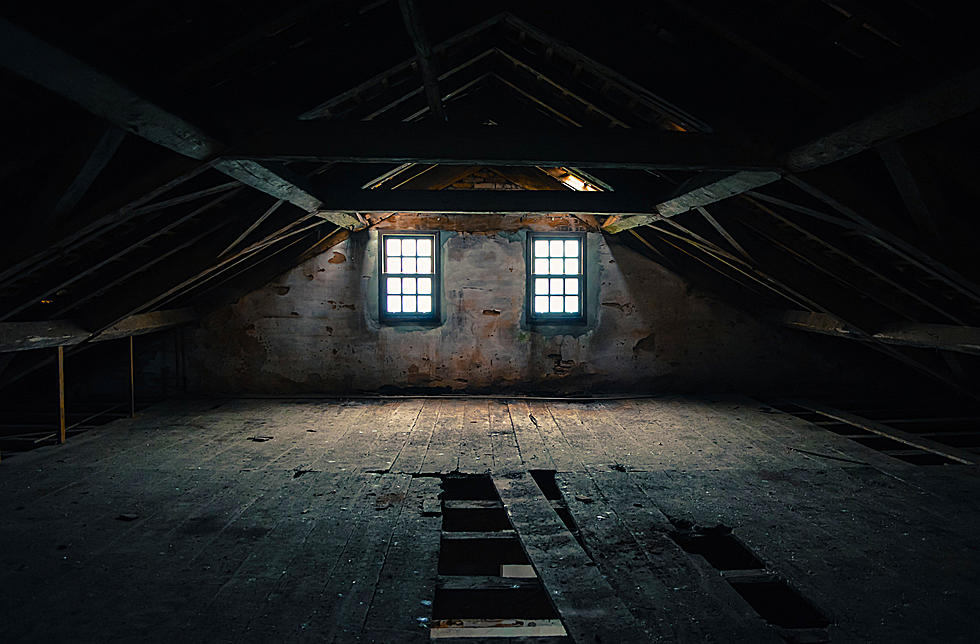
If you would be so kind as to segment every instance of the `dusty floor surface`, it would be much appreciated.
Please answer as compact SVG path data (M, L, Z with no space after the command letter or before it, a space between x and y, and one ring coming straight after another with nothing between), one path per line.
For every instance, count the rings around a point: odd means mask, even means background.
M479 502L488 524L502 511L558 611L570 638L512 641L790 641L975 642L980 592L980 486L976 466L914 466L751 400L732 397L622 400L587 403L504 400L291 401L250 399L174 400L89 432L60 447L44 448L0 462L0 638L4 641L251 641L422 642L430 639L435 589L449 587L440 557L452 513L437 473L486 474L499 495ZM535 484L528 470L554 471L555 491ZM765 595L775 588L800 601ZM802 622L781 624L803 610ZM705 546L714 534L721 549Z

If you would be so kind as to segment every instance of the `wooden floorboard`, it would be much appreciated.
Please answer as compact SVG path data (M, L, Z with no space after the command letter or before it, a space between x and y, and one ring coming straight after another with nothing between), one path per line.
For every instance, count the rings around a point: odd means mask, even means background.
M245 399L175 400L146 409L136 419L118 419L61 445L6 457L0 465L0 619L4 641L247 641L421 642L428 639L440 544L440 474L488 474L497 483L516 532L446 532L474 544L474 558L490 537L523 543L574 641L591 641L592 630L614 624L608 641L774 641L778 636L705 558L682 550L671 537L678 525L726 526L768 569L828 615L830 641L972 641L980 560L980 480L973 465L918 466L893 458L821 427L739 395L595 401L414 399L349 401ZM556 482L582 542L561 520L527 471L557 471ZM493 511L492 501L453 505Z
M515 475L510 477L494 477L494 484L526 553L559 613L569 635L577 642L642 641L651 639L652 635L630 614L625 605L563 523L530 475Z

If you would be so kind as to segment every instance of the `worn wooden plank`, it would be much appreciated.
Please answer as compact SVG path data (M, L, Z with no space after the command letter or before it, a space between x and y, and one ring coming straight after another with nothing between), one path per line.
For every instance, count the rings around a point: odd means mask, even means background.
M551 458L553 469L560 471L579 470L582 466L582 462L571 441L564 434L554 418L548 405L543 402L534 401L526 404L526 417L535 427L538 431L544 446Z
M520 476L516 474L509 478L494 477L494 484L528 556L550 596L570 636L576 641L648 641L649 635L634 618L562 522L538 487L529 475Z
M911 446L917 449L942 456L958 463L969 465L975 465L980 461L980 457L967 451L947 445L867 419L816 402L805 400L792 400L793 404L868 431Z
M629 609L653 635L653 640L674 641L710 641L716 638L737 641L779 642L779 638L742 602L738 600L720 577L698 567L669 537L673 527L662 513L643 494L626 473L608 472L588 476L578 473L559 473L556 481L578 526L587 551Z
M336 487L327 520L318 521L309 535L294 552L294 560L298 565L284 569L268 593L260 608L228 635L237 641L265 641L269 639L300 638L315 619L319 632L330 625L320 618L324 611L331 614L343 605L343 598L337 596L356 582L359 574L351 564L363 564L362 572L366 574L377 573L371 562L380 568L387 539L386 521L393 520L395 512L375 510L377 499L392 490L394 484L403 485L407 475L384 476L376 474L358 474L353 480L354 484ZM361 577L359 582L364 583L367 578Z
M406 442L389 467L390 471L395 472L418 473L424 464L433 435L436 424L442 412L442 407L437 401L425 400L422 405L420 413L413 426Z
M429 473L446 473L458 471L461 428L465 411L465 404L458 400L445 400L438 403L442 410L434 426L432 436L425 455L425 459L421 467L421 471Z
M399 457L415 429L423 407L423 399L399 401L396 407L395 412L388 417L386 422L380 425L375 444L369 452L360 459L360 466L365 470L381 472L388 472Z
M625 467L607 452L604 443L595 433L591 418L587 413L583 415L586 410L586 405L581 403L568 403L557 402L548 404L546 408L557 429L569 444L578 461L587 469L594 468Z
M488 401L489 409L489 434L491 443L493 466L493 470L498 473L508 473L522 469L522 462L520 450L517 443L516 432L509 410L507 402L500 400L492 400Z
M555 465L541 435L536 421L531 419L532 413L525 401L509 401L508 406L508 412L523 465L526 469L554 469Z
M489 471L493 465L493 453L490 436L489 401L467 401L466 408L461 425L458 468L461 473L468 473L475 474Z
M351 641L362 630L380 581L383 567L394 542L398 526L404 513L417 513L421 503L409 495L413 479L409 474L388 474L383 477L385 484L377 493L374 508L362 511L358 529L358 537L347 545L334 573L320 591L311 613L300 625L300 629L313 633L322 641L342 643ZM403 630L406 622L418 615L402 614L387 616L396 618ZM431 597L418 597L417 609L426 609L420 602ZM426 576L434 576L435 570L429 569Z
M980 328L967 326L908 322L896 322L870 334L875 341L894 345L936 349L976 355L980 355ZM870 341L834 316L825 313L796 311L786 311L776 316L780 323L786 327L798 330L863 341Z
M428 630L423 627L432 621L431 603L435 593L438 565L441 517L423 514L422 509L426 501L436 501L441 490L439 478L421 477L412 480L410 489L377 583L357 641L371 641L425 642L428 638Z

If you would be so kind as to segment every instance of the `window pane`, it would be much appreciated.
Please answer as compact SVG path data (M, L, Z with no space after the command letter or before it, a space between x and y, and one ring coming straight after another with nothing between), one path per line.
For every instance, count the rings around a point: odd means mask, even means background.
M564 274L578 274L578 259L564 259Z
M401 294L401 279L396 277L394 278L389 277L387 280L387 294Z
M401 255L401 239L397 238L387 238L385 246L386 250L386 255L391 256L396 256Z
M432 278L418 278L417 283L418 289L418 293L423 294L431 294L432 290Z
M418 303L418 313L432 313L432 300L431 296L426 295L422 295L417 297Z
M416 273L416 257L402 257L402 273Z
M558 296L550 295L549 298L549 306L550 312L563 312L563 302L564 298L562 296Z
M548 269L549 261L546 259L534 259L534 274L548 274Z
M550 266L548 272L552 274L563 274L563 259L550 259L549 262Z
M395 295L389 295L387 298L387 311L391 313L397 313L401 312L401 296Z
M579 280L576 278L567 278L564 280L565 292L566 295L577 295L579 291Z
M570 313L577 313L579 309L578 304L579 297L575 296L567 296L564 298L565 302L565 312Z
M416 294L416 278L402 278L402 282L403 294Z
M535 296L534 301L534 313L545 313L549 312L549 296Z
M537 295L544 295L548 294L548 288L549 280L546 278L536 278L535 281L534 293Z
M416 302L416 298L413 294L413 296L402 296L402 302L403 312L408 313L413 313L417 311Z
M563 284L564 280L560 278L551 278L550 283L549 294L554 295L559 295L563 294Z
M410 238L400 240L402 241L401 248L401 254L404 256L416 256L416 239Z
M421 274L432 274L432 259L428 257L421 257L417 259L417 272Z
M422 238L417 240L417 247L416 249L419 256L432 256L432 240L429 238Z
M397 257L390 257L386 260L387 264L386 272L391 273L402 273L402 267L401 258Z
M564 257L578 257L579 253L579 242L576 238L571 240L564 240Z
M549 253L550 257L563 257L563 245L562 240L550 240Z
M534 240L534 254L535 258L543 258L548 256L548 252L549 244L547 240Z

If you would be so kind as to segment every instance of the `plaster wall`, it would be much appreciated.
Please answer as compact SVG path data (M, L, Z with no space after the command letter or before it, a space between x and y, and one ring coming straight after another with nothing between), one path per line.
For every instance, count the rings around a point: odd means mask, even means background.
M785 390L802 381L819 382L841 372L842 366L824 355L815 354L810 338L763 324L720 301L691 289L683 279L608 237L590 231L587 237L589 265L588 324L576 327L529 327L523 318L525 298L525 244L527 229L581 229L582 223L572 218L521 219L497 217L392 217L380 227L397 230L442 228L442 322L434 327L386 326L378 322L378 229L362 233L299 266L260 289L207 316L197 328L188 331L187 360L189 389L212 392L337 392L398 390L552 392L723 390Z

